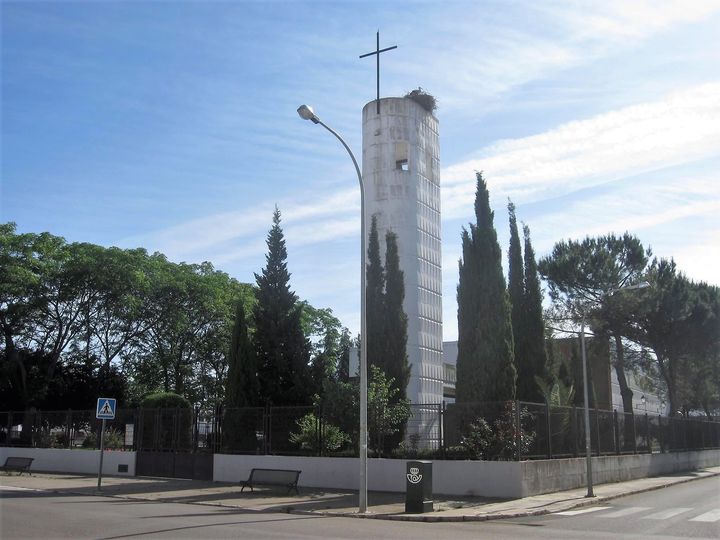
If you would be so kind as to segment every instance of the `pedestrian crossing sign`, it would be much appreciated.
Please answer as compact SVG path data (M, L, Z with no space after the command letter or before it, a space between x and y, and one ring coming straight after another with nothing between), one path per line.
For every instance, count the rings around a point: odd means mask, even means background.
M96 419L114 419L116 410L116 398L98 398L96 412Z

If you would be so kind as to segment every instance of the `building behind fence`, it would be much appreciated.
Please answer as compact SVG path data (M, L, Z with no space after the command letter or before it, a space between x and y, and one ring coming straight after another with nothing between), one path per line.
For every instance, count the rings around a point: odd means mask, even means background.
M357 433L351 433L341 445L331 448L326 444L333 428L325 422L322 410L314 407L251 407L221 410L211 415L188 409L119 409L114 420L106 421L105 447L119 450L297 455L357 456ZM470 458L512 460L561 458L584 455L585 439L584 409L514 401L496 403L412 405L406 432L410 434L399 448L389 453L376 450L375 455L403 458L466 459ZM590 409L590 431L593 455L602 455L682 451L720 448L720 422L700 417L685 418L643 414L635 415L614 411ZM67 411L22 411L0 412L0 445L11 446L73 448L98 448L100 421L95 419L95 410ZM299 442L299 421L304 418L306 427L304 443Z

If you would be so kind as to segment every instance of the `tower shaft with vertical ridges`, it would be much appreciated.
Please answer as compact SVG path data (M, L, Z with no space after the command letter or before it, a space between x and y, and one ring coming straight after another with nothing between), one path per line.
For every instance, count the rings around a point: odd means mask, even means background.
M405 281L405 298L403 306L408 319L407 351L411 374L406 396L415 404L441 403L443 398L441 241L439 142L438 118L410 98L382 98L380 102L380 115L376 109L376 100L369 103L363 108L363 143L362 166L365 191L365 221L370 224L372 216L376 216L382 257L385 253L385 234L389 229L397 235L400 265Z

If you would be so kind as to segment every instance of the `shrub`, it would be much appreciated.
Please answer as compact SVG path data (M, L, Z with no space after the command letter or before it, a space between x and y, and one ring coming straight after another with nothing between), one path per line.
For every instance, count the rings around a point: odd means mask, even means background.
M290 441L295 444L299 445L302 450L317 452L320 447L318 437L318 429L320 426L316 416L312 413L308 413L297 421L299 432L290 434ZM322 442L321 451L323 454L335 452L343 447L346 443L350 442L350 437L336 426L328 423L323 423L321 428L322 430Z
M144 414L142 426L142 433L138 433L143 448L150 449L167 450L190 449L192 437L192 410L190 402L180 395L173 393L158 392L145 396L140 404ZM158 439L154 439L156 424L159 435Z
M173 409L177 408L186 409L191 409L191 403L185 398L178 394L170 392L157 392L146 395L141 402L141 407L147 409Z

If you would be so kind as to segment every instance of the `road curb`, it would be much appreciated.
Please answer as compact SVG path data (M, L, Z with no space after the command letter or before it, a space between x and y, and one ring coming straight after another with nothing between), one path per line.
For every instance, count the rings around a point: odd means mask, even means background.
M379 519L393 521L426 522L475 522L537 516L583 507L628 496L657 490L672 486L712 477L719 476L720 472L709 472L701 476L694 478L686 478L675 481L669 481L652 486L639 488L625 492L588 498L573 502L557 503L557 508L548 508L523 511L481 514L450 515L418 514L359 514L355 512L335 512L323 510L317 511L297 510L289 508L285 510L289 513L303 515L321 515L327 517L351 517L361 519Z
M628 496L657 490L672 486L712 477L720 476L720 472L708 471L701 476L667 481L655 485L633 489L625 492L580 499L573 501L558 502L549 504L550 508L533 509L482 514L464 514L442 515L442 511L425 514L375 513L359 514L355 511L307 510L298 509L291 506L258 509L245 507L235 504L225 504L217 502L181 501L170 499L152 499L139 492L131 495L107 493L102 491L96 491L66 490L55 488L40 489L36 488L24 488L39 491L54 493L69 493L82 496L101 496L119 499L159 503L168 502L227 508L236 508L245 512L264 513L282 513L322 517L350 517L360 519L376 519L394 521L419 522L475 522L518 518L545 515L553 513L592 505Z

